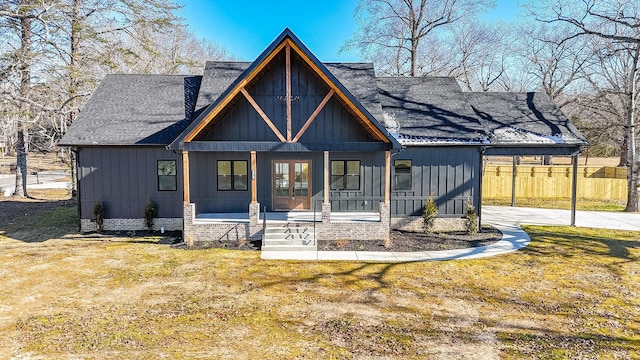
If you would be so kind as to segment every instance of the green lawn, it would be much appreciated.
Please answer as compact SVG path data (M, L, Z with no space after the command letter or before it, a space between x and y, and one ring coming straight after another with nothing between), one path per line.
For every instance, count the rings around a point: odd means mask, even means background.
M179 250L160 244L161 237L95 239L57 233L53 239L31 241L39 225L0 225L0 358L115 359L267 358L349 359L353 358L580 359L640 359L640 233L555 227L525 227L533 240L526 249L511 254L482 260L391 264L339 262L263 261L258 252L219 250ZM46 229L57 228L73 232L73 210L44 214Z

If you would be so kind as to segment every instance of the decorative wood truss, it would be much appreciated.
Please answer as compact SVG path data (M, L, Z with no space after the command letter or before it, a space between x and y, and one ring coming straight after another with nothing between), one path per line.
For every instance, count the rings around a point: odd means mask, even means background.
M375 140L390 143L389 139L350 98L326 73L326 69L321 69L299 45L289 37L285 37L280 43L246 74L225 96L214 108L210 109L194 128L189 131L183 141L188 142L195 140L216 122L226 110L230 106L237 101L239 96L244 97L282 143L297 143L332 98L334 98L345 107ZM250 94L248 90L250 85L255 82L259 75L267 69L275 58L284 51L286 75L286 94L285 98L286 106L286 134L283 134ZM292 70L291 61L293 51L319 79L330 88L328 92L299 130L294 134L292 127Z

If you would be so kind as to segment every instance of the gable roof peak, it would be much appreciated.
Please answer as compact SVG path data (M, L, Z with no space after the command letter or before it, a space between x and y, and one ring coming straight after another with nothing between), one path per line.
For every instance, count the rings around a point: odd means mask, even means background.
M331 90L361 124L374 138L382 141L397 149L401 147L397 141L359 101L327 68L302 42L287 26L280 34L242 73L235 81L210 104L169 147L176 149L181 148L183 143L192 141L200 134L215 124L217 116L239 96L247 96L245 87L258 77L281 52L286 51L288 57L290 52L296 54Z

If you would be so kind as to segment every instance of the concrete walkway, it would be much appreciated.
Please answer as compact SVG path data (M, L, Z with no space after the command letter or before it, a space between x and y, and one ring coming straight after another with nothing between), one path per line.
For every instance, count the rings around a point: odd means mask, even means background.
M528 245L530 241L529 236L521 229L520 224L543 225L570 225L570 210L564 210L485 206L482 214L483 224L494 226L503 233L503 239L491 245L473 248L437 251L404 252L324 251L279 251L262 252L261 258L269 260L305 260L399 262L432 261L476 259L504 254L518 250ZM577 211L576 216L576 225L580 227L603 228L625 230L640 230L640 214L614 213L586 211Z

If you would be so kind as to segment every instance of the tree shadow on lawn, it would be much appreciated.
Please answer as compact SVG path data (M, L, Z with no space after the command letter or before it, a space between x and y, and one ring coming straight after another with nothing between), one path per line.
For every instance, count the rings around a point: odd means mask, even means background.
M568 330L562 332L534 326L520 326L512 324L500 324L498 334L502 343L508 346L507 352L512 352L519 357L532 357L555 358L559 356L571 358L589 358L598 354L611 354L615 352L621 352L620 356L628 356L640 352L640 341L629 337L586 332L576 333Z
M569 233L559 228L557 232L552 230L551 232L528 227L526 231L532 239L532 243L521 251L531 254L549 255L557 253L559 247L569 250L559 254L564 257L571 257L583 255L581 253L598 256L607 256L627 261L638 261L640 257L631 255L631 249L640 249L640 241L636 240L615 239L601 237L596 235L586 235ZM535 242L543 242L544 246L536 246ZM601 245L605 246L607 250L605 252ZM597 229L588 229L591 231L597 231Z
M73 200L42 200L31 198L0 201L0 234L25 243L38 243L53 239L87 240L123 242L143 244L155 244L170 245L181 241L182 235L180 231L172 231L162 234L158 231L119 231L91 232L82 234L78 233L78 225L77 203ZM158 240L148 239L151 237L159 237Z
M28 198L17 200L6 200L0 201L0 234L24 242L41 242L77 232L78 227L76 202L72 200L41 200Z
M487 297L491 299L490 303L508 310L521 307L522 311L534 314L546 314L541 319L531 320L531 325L522 325L511 321L508 312L483 314L472 316L465 313L463 308L460 313L455 308L437 307L430 320L436 328L440 324L448 324L446 328L453 328L457 340L476 342L483 333L495 333L500 343L508 345L502 350L513 353L520 357L549 357L558 352L570 358L583 358L595 353L603 354L617 352L624 354L640 351L640 341L634 336L624 336L625 331L619 326L629 326L630 319L622 313L602 313L597 307L586 300L584 304L588 309L571 310L578 306L575 301L560 294L558 299L545 300L544 295L530 300L493 292L478 294L473 291L452 290L438 297L437 282L432 283L425 276L424 287L431 290L430 294L441 299L449 299L455 304L457 299L472 307L479 309L485 306ZM281 278L277 278L277 273L269 276L274 279L257 283L242 292L250 292L259 289L280 287L306 283L315 287L322 281L330 281L331 277L341 278L336 284L348 292L351 287L359 289L368 296L356 298L358 303L369 306L384 307L386 311L406 312L413 314L413 310L404 303L382 304L375 293L382 289L396 290L398 286L394 280L388 280L389 271L412 265L408 263L355 263L342 271L320 270L307 276L293 275L292 279L285 275ZM602 320L596 328L592 325L580 328L573 328L574 324L592 321L595 317ZM433 328L433 336L447 336L446 331ZM405 329L411 334L425 329L414 329L409 322ZM625 304L625 312L633 308L633 303L620 298ZM545 328L547 318L556 318L555 324ZM288 262L292 266L303 266L309 262ZM604 327L608 329L599 334L599 329ZM519 315L515 315L515 321L519 321ZM516 314L523 314L516 309ZM490 258L481 261L492 261ZM316 290L322 293L322 288Z
M387 288L391 286L385 279L386 274L397 266L403 266L411 263L410 262L398 263L389 263L369 262L360 263L354 262L355 266L346 270L338 272L319 272L309 276L303 277L296 274L295 279L291 279L284 277L280 279L259 284L257 287L262 288L274 287L281 285L289 285L293 283L315 283L321 280L325 280L330 277L351 276L352 280L343 281L345 285L355 285L367 281L373 281L378 285L369 289L372 291ZM301 265L310 264L307 262L300 262ZM380 271L374 268L381 268ZM254 289L247 289L248 292ZM372 271L368 268L373 268ZM341 264L345 264L343 261Z

